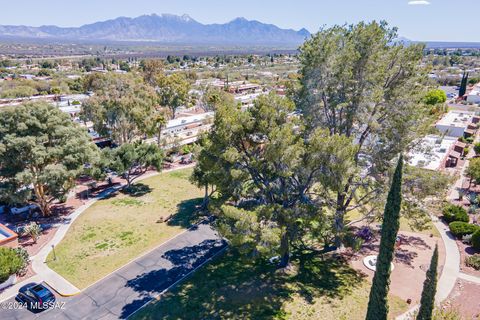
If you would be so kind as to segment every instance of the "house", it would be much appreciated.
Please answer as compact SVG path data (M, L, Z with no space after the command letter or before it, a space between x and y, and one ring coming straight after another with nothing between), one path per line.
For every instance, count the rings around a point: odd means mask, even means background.
M466 95L466 99L467 103L471 103L478 104L480 103L480 82L473 86L473 87Z
M480 121L480 117L476 116L473 112L461 111L449 111L436 123L435 127L442 133L448 136L455 137L467 137L474 134L477 128L476 124Z
M407 156L407 160L410 165L430 170L438 170L442 168L444 163L447 162L451 166L456 165L458 160L454 160L456 156L460 157L461 153L457 151L454 151L457 138L453 137L434 135L427 135L427 136L414 142L410 151ZM451 154L453 160L449 160ZM462 146L458 145L457 150Z

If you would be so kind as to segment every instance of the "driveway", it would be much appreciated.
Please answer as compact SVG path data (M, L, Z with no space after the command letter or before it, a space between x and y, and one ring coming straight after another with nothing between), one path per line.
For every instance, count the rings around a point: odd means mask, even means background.
M6 304L14 300L5 301L0 312L0 318L4 320L11 319L125 319L145 304L204 263L226 247L226 243L206 221L176 237L152 251L111 274L75 296L68 298L58 297L59 307L36 314L24 309L16 310L5 310Z

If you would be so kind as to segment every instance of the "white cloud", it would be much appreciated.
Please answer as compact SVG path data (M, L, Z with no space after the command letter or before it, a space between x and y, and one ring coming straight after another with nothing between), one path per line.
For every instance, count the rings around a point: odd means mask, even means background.
M430 2L425 0L412 0L414 1L410 1L409 0L408 5L430 5Z

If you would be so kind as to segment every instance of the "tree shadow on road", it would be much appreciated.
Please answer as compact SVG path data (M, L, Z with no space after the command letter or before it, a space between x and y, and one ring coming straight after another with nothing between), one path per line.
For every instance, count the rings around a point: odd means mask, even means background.
M264 319L281 318L286 317L285 304L299 294L309 302L320 296L335 299L341 299L353 289L363 283L364 275L358 273L350 267L344 259L336 257L323 259L318 256L302 257L295 261L294 266L297 271L292 274L288 272L280 272L275 266L264 261L255 261L237 253L234 249L230 249L227 253L204 266L179 285L162 295L158 302L152 304L141 310L135 315L134 319ZM190 264L189 254L182 256L175 252L169 252L166 256L173 261L183 264ZM156 282L165 277L160 271L149 276L144 280L136 279L136 285L143 281L147 287L150 282ZM136 290L143 290L141 286L135 286Z
M176 249L168 251L162 256L161 266L151 271L138 276L133 279L127 281L126 286L131 288L140 294L140 299L137 299L123 307L121 318L126 318L147 301L156 296L199 266L218 252L226 245L225 241L220 239L214 240L203 240L199 245L190 246L180 249Z

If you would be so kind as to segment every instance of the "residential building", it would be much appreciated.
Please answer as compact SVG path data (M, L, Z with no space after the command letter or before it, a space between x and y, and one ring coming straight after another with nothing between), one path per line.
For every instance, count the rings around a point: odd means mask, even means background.
M464 136L467 137L473 135L477 129L477 125L480 120L480 117L476 116L474 112L458 111L450 111L443 116L436 124L435 127L442 133L448 136L455 137L460 137Z

